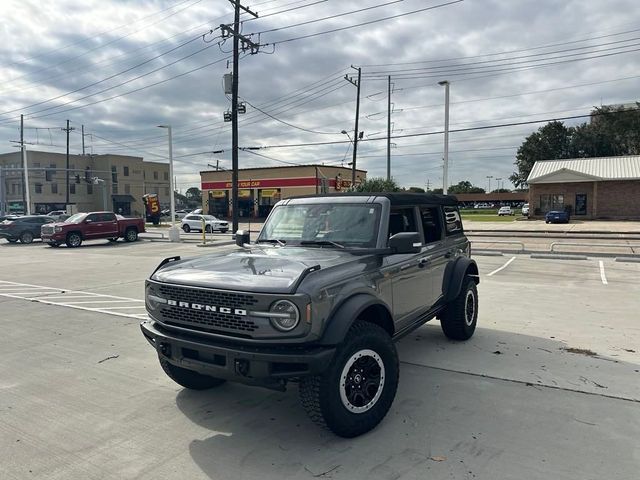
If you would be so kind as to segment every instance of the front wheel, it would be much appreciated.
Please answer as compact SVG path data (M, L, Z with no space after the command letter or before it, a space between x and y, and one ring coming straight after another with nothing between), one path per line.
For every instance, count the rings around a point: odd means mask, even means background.
M70 248L74 248L79 247L82 243L82 238L79 233L77 233L73 232L68 235L66 241L66 246Z
M302 405L311 419L320 426L329 429L338 436L350 438L366 433L376 427L387 413L395 397L399 376L399 362L395 346L386 331L374 324L358 320L351 327L343 343L339 346L333 359L323 375L301 378L299 392Z
M468 340L473 334L477 325L478 307L478 296L476 283L473 279L466 277L460 292L456 298L448 304L444 311L440 316L441 323L441 327L446 337L455 340Z
M161 366L165 372L173 381L187 389L200 390L204 390L219 386L226 382L225 380L201 374L197 372L179 367L170 363L164 358L160 357L159 360Z
M9 243L13 243L12 244L17 242L19 240L17 239L7 238L7 240Z
M220 232L224 234L225 233L227 233L228 229L221 229Z
M182 228L185 233L189 233L190 231L191 230L189 225L188 224L184 224Z
M205 227L205 231L206 233L210 233L212 232L212 228L211 225L206 225Z

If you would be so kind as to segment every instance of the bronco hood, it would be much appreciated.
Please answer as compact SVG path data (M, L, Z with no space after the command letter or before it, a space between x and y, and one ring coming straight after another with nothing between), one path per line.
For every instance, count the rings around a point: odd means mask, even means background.
M219 289L277 293L294 293L298 279L311 267L327 268L338 264L342 264L358 258L348 252L330 248L258 247L253 249L218 255L209 255L170 263L153 274L151 279L162 282Z

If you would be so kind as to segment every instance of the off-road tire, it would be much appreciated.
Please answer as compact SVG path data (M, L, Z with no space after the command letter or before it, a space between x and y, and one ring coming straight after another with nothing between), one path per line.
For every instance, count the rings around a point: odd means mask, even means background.
M24 244L30 244L32 243L34 239L34 234L29 231L26 231L22 232L19 238L21 243Z
M191 229L189 225L188 224L184 224L182 228L185 233L189 233Z
M351 438L361 435L375 428L386 415L395 397L399 376L399 362L395 346L387 332L377 325L363 321L357 320L350 329L345 338L338 348L327 370L321 375L301 378L299 388L300 400L306 412L314 423L333 432L340 437ZM350 404L352 409L367 409L357 413L347 408L344 402L348 403L344 380L356 366L359 360L351 364L351 369L346 369L356 355L364 355L360 352L374 352L384 367L383 372L380 368L378 388L382 392L376 394L369 404L359 407ZM365 358L374 359L370 354L364 353Z
M130 227L125 232L124 238L126 242L134 242L138 240L138 232L136 228Z
M478 298L477 287L475 281L469 277L465 277L461 290L457 297L447 305L443 313L439 315L441 323L441 327L446 337L453 340L467 340L473 335L477 324L478 306Z
M72 232L67 235L65 244L66 243L67 247L71 248L75 248L80 246L82 243L82 238L80 234L76 232Z
M166 374L175 382L185 388L195 390L204 390L216 387L222 385L226 381L223 379L217 378L201 374L197 372L176 366L167 361L165 358L159 357L160 364Z

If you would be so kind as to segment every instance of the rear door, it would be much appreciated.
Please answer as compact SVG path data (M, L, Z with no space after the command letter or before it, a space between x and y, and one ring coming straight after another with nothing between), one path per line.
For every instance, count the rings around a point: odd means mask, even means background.
M90 239L99 237L102 229L101 215L96 213L87 215L84 221L84 230L83 234L85 239Z
M459 256L464 256L468 245L468 241L464 234L463 227L459 210L457 206L443 206L445 242L445 255L447 263L455 261ZM440 279L440 287L442 292L446 292L445 287L443 284L443 279Z
M421 262L422 268L425 274L429 276L430 288L429 294L424 297L427 310L438 301L444 292L442 287L445 269L449 260L448 255L448 247L445 240L441 207L437 205L424 205L419 208L423 239Z
M119 230L117 218L115 214L107 212L100 214L100 222L102 225L102 227L100 235L107 238L119 236Z

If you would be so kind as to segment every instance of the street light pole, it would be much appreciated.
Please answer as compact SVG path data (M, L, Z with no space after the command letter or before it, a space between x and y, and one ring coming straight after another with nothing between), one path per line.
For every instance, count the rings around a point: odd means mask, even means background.
M443 179L443 194L447 194L448 186L448 161L449 139L449 90L450 86L449 81L445 80L438 82L438 84L445 87L445 117L444 140L444 156Z
M168 131L169 164L170 200L170 212L171 226L169 230L169 241L176 242L180 241L180 232L175 223L175 203L174 192L175 188L174 181L173 156L172 143L172 127L169 125L159 125L158 128L166 128Z
M490 193L491 191L491 179L494 178L492 175L489 175L485 177L488 179L488 189L487 193Z

